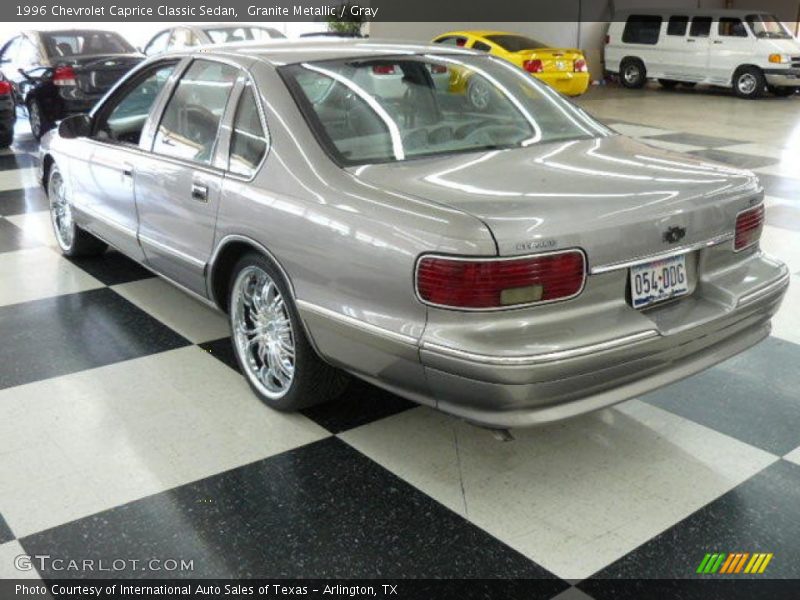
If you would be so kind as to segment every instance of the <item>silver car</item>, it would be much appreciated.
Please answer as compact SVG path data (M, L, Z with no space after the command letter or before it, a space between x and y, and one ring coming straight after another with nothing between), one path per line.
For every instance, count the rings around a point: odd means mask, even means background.
M462 49L360 41L301 41L168 54L144 62L113 89L88 116L69 117L44 143L42 170L58 244L66 255L98 254L111 245L203 301L228 313L237 360L254 393L271 407L290 411L335 398L351 374L401 395L484 426L502 428L547 422L602 408L684 378L747 349L766 337L789 281L787 267L762 253L758 243L764 220L763 190L752 173L653 148L616 134L545 85L500 59ZM365 74L401 70L404 92L386 95L360 85ZM478 111L464 92L470 79L479 77L487 99ZM451 77L446 90L434 85L432 74L444 67Z

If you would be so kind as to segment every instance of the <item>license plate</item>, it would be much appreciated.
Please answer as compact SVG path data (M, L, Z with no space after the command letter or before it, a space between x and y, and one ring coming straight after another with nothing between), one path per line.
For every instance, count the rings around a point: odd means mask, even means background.
M685 255L680 255L657 261L636 265L630 268L630 284L632 304L633 308L641 308L672 298L688 294L689 286Z

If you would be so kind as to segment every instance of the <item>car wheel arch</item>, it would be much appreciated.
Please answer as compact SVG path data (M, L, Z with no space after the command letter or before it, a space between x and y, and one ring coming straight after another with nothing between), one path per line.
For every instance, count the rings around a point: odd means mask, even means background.
M46 195L48 192L48 188L50 172L52 168L55 163L55 160L51 154L49 152L43 156L42 161L42 184Z

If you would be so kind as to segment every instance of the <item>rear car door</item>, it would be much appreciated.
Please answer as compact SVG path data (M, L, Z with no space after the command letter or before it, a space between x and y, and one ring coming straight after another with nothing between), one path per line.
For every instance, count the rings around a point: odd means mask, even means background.
M688 16L680 15L672 15L668 17L666 28L660 44L661 56L661 66L659 70L665 78L681 79L686 76L686 68L689 62L686 56L692 49L691 44L687 43L687 37L689 20Z
M688 36L686 40L688 50L684 56L684 62L682 66L686 75L687 79L694 81L704 81L709 77L708 72L708 66L711 40L710 37L713 18L704 16L694 16L691 21Z
M138 161L135 173L136 200L139 216L139 238L149 266L193 292L205 295L205 267L211 255L221 186L227 164L225 144L229 134L229 101L235 87L243 85L244 75L238 66L208 58L194 59L181 76L164 108L151 142L152 152Z
M177 60L157 63L142 71L119 89L95 111L93 118L93 132L91 137L82 139L71 161L70 178L73 207L84 216L77 215L82 226L136 259L143 260L144 256L137 240L138 221L134 195L134 179L135 165L143 154L141 144L151 111L158 103L176 68Z

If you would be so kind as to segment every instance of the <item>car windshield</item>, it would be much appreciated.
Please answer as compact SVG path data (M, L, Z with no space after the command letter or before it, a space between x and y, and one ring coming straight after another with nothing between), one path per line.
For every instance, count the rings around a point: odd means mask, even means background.
M91 30L79 31L48 32L41 35L49 57L66 57L84 55L132 53L137 50L118 34L112 32Z
M525 36L508 34L504 35L489 35L485 38L493 42L509 52L518 52L520 51L547 47L548 45L541 42Z
M539 143L611 135L610 131L549 87L507 62L497 58L443 54L426 56L405 56L370 59L324 61L283 66L279 71L320 142L340 164L350 165L395 161L465 152L521 147Z
M277 30L271 28L253 27L232 26L230 27L217 27L203 29L214 44L218 44L231 42L259 40L266 40L278 38L286 38L283 34Z
M773 16L764 14L754 14L746 16L746 20L756 37L760 38L779 39L791 39L792 35L784 25Z

